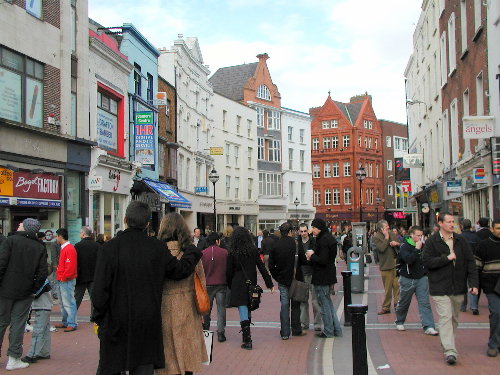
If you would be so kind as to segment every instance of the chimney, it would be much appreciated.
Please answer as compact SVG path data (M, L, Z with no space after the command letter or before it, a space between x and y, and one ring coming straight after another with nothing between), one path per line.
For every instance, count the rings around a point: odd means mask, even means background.
M268 58L269 60L269 55L266 53L262 53L264 54L259 54L256 56L259 60L260 62L261 60L266 61Z
M368 98L371 104L372 100L372 97L366 91L364 94L356 95L350 98L350 103L362 101Z

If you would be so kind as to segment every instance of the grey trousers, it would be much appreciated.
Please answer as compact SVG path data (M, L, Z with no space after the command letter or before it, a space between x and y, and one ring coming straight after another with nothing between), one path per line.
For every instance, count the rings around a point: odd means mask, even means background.
M217 305L217 333L225 333L226 321L226 306L225 308L227 285L207 285L207 292L209 297L210 303L210 312L204 316L204 329L210 329L211 314L213 307L214 297Z
M304 282L309 283L309 293L311 297L311 301L313 309L314 321L314 328L321 328L322 319L321 318L321 312L320 307L318 303L316 294L313 286L311 283L312 275L304 275ZM304 302L300 304L300 317L301 325L303 329L309 329L310 320L309 311L309 303Z
M51 344L50 321L50 315L51 311L45 310L33 310L35 320L32 335L31 346L27 356L31 357L35 357L39 356L44 357L48 357L50 354Z
M23 351L23 337L26 323L33 299L33 296L18 300L7 299L0 296L0 353L2 344L6 329L10 326L9 331L9 347L7 353L10 356L16 358L21 358Z

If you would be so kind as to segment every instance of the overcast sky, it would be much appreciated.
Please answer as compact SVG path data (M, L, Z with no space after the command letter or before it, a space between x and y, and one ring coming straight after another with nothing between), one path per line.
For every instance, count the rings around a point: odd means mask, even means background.
M156 47L171 47L178 34L182 34L186 37L198 37L205 64L209 65L212 74L221 67L257 62L256 54L265 52L269 54L268 64L273 81L277 85L282 97L282 106L305 112L311 107L322 106L330 90L333 100L348 102L351 96L367 92L372 95L375 113L379 119L385 119L406 123L404 83L404 71L412 49L412 36L420 14L421 0L170 0L89 0L89 16L106 27L119 26L125 23L131 23Z

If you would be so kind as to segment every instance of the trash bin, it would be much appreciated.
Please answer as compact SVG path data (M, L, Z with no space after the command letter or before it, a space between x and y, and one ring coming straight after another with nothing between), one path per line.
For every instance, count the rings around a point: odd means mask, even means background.
M364 293L364 250L360 247L351 247L347 253L347 260L348 270L352 272L351 281L351 291L354 293Z

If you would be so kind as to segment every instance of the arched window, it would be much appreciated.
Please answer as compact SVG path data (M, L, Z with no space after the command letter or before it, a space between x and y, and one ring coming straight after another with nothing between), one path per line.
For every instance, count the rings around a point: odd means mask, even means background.
M258 88L256 97L261 99L270 101L271 99L271 95L269 89L264 85L260 85Z

